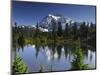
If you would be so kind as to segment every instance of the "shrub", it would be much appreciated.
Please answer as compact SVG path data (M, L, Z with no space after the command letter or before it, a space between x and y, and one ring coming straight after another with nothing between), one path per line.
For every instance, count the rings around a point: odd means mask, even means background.
M13 73L27 73L28 71L28 70L27 66L23 63L22 58L21 58L17 56L16 55L14 62L13 61L13 66L12 70L13 68Z

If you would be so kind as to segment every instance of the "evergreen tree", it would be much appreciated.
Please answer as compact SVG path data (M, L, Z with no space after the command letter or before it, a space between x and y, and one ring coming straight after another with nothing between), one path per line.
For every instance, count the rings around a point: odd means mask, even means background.
M79 37L77 41L78 43L76 46L74 58L71 64L72 64L71 70L81 70L88 69L88 64L84 64L84 58L82 49L80 47L80 40Z
M17 22L14 23L16 29L17 26Z
M70 36L68 36L69 34L68 30L69 32L68 23L66 23L65 32L64 32L66 39Z
M77 38L77 34L78 34L77 30L77 26L76 22L75 22L72 28L73 28L73 32L74 40L78 39Z
M85 31L85 22L83 22L80 26L80 37L83 38L84 38L86 34Z
M35 38L39 37L38 36L39 30L38 29L39 27L37 22L35 33Z
M53 39L55 42L56 36L56 23L54 19L52 19L52 33Z
M58 22L58 27L57 34L58 36L62 36L63 31L62 28L61 22Z

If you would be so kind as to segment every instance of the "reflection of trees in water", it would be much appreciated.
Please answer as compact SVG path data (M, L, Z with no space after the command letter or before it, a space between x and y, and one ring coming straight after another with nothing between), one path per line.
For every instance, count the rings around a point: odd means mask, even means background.
M91 62L93 58L93 57L92 53L95 52L95 47L88 44L83 44L82 43L81 48L83 50L83 54L84 58L86 55L86 59L87 57L90 62Z
M90 53L90 63L92 61L93 57L92 53Z
M37 59L40 49L40 46L36 44L35 46L36 52L35 56L36 56Z
M18 46L17 50L18 52L21 51L23 52L24 51L24 47L25 45L21 46Z
M72 56L74 52L73 47L68 45L64 45L65 58L69 60L70 61L71 60L71 56Z
M66 59L67 58L69 51L67 44L65 47L64 45L65 54Z
M20 49L20 47L23 52L25 44L25 39L23 35L20 35L17 40L17 43L15 44L18 44L18 52Z
M61 45L57 45L54 43L50 46L48 46L49 50L53 50L51 52L52 58L53 60L57 58L60 59L61 58L62 50L62 46Z
M42 54L45 54L46 53L47 57L49 57L51 61L52 59L52 61L56 59L57 58L59 60L61 57L63 53L62 54L62 49L64 49L64 54L66 59L69 59L70 62L72 58L72 64L71 62L72 66L71 70L75 70L88 69L88 65L86 64L84 64L84 56L88 56L88 52L87 47L85 48L86 47L82 48L76 45L72 46L74 45L69 46L71 45L57 45L53 43L53 44L46 45L44 46L45 45L41 46L41 47L40 49L40 45L37 44L36 46L35 44L36 54L35 54L37 58L39 53L39 52L42 48L44 50ZM92 55L91 53L88 59L92 60ZM50 55L47 55L46 51L47 52L48 50L49 54ZM56 58L55 57L55 56L56 52L57 54ZM73 57L72 56L74 56L74 60Z
M47 46L50 53L50 57L52 61L53 60L56 58L54 56L56 52L56 44L54 43L50 44L47 45Z
M56 58L60 59L62 54L62 49L64 49L64 54L66 59L67 57L70 61L72 57L71 56L75 55L76 50L76 46L74 45L75 46L70 45L72 46L68 45L60 45L52 44L48 44L50 45L47 45L43 46L45 45L41 46L44 51L46 50L46 53L48 51L49 52L52 59L53 61L55 58L55 54L56 56ZM86 48L82 48L83 52L82 50L83 56L84 57L85 55L87 59L88 55L88 50ZM36 52L36 58L38 56L40 49L40 45L36 44L35 46ZM92 57L92 55L90 56ZM83 51L83 49L84 49L84 50ZM44 53L43 52L43 54L44 54ZM47 56L48 56L48 55L47 54ZM91 58L91 59L92 59L93 58Z
M72 57L70 56L73 56L75 53L75 46L70 45L66 44L67 45L64 45L65 57L69 59L69 61L70 61Z
M57 47L58 59L60 59L62 52L61 54L62 50L61 52L62 48L62 46L58 45L60 46L57 46Z
M57 58L57 59L60 59L62 54L63 54L63 56L67 58L69 56L69 61L71 59L71 55L74 54L75 50L73 50L73 48L71 48L71 46L70 47L68 45L65 45L63 46L63 45L54 45L52 44L52 45L48 45L48 50L49 50L50 54L52 57L53 60ZM64 51L63 51L64 50ZM62 53L63 52L63 53Z
M52 47L51 51L52 49L52 54L51 54L53 57L52 59L54 60L54 53L55 55L56 49L56 44L54 43L53 42Z

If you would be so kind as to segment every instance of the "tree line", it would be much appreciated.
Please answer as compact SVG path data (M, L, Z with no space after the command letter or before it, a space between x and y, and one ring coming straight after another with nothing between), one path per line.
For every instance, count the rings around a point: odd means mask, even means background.
M43 32L39 29L39 25L37 22L36 27L36 28L19 27L15 21L15 25L16 26L12 27L13 34L12 32L13 40L13 41L17 39L19 38L17 37L23 36L25 38L32 38L34 40L38 39L39 40L43 41L47 40L46 41L50 40L54 40L54 42L59 41L64 41L69 40L69 39L74 41L78 39L79 37L82 43L83 42L91 43L91 41L94 46L96 43L96 24L94 24L91 22L92 23L87 22L83 22L78 25L77 26L77 22L72 23L74 24L70 24L66 23L65 26L64 30L62 26L63 26L61 22L56 23L55 21L52 21L52 31L44 32Z

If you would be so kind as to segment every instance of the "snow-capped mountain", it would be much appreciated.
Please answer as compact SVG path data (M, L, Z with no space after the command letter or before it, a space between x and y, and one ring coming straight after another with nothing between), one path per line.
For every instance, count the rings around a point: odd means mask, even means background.
M47 32L52 31L55 26L55 30L57 30L59 25L59 21L61 23L63 31L65 28L67 23L69 26L70 27L72 27L76 22L77 28L80 28L80 25L84 22L77 22L69 18L59 14L49 14L43 18L38 24L38 29L43 32ZM19 28L31 28L36 29L36 25L30 25L26 26L22 25L23 26L19 26ZM90 26L90 23L89 24ZM87 25L87 24L86 23L86 25Z
M57 26L58 22L61 22L62 28L64 29L67 22L69 24L67 25L72 24L75 22L69 18L64 17L66 16L55 14L56 15L50 14L49 15L43 18L41 22L40 20L39 27L41 27L49 30L47 31L50 31L51 30L53 26L52 27L54 21L56 26L54 27L59 27Z

